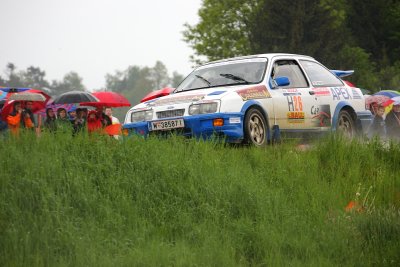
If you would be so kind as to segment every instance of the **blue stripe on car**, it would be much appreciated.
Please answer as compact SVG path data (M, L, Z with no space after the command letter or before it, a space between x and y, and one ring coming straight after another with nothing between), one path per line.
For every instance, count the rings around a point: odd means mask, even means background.
M215 91L211 93L206 96L219 95L224 93L227 91Z
M179 117L184 119L185 128L184 129L185 131L181 135L188 136L194 136L200 138L208 138L215 134L221 134L225 136L228 142L234 142L239 141L243 139L243 113L213 113L211 114L207 114L195 115L184 117ZM128 123L123 126L125 129L129 129L131 130L130 134L138 134L146 137L149 133L149 122L137 122L135 123ZM218 118L223 119L225 125L214 127L213 124L213 120ZM240 123L230 123L229 120L231 118L237 118L240 117Z

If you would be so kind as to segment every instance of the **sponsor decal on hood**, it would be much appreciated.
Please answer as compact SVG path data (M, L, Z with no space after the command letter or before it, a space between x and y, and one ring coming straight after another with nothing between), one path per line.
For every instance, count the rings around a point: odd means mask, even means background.
M271 98L271 96L267 89L265 85L259 85L257 86L250 87L243 89L237 90L236 93L245 101L252 99Z
M164 98L159 99L149 104L150 106L154 106L171 105L184 103L195 102L202 100L204 98L205 94L189 94L191 95L186 95L176 96Z

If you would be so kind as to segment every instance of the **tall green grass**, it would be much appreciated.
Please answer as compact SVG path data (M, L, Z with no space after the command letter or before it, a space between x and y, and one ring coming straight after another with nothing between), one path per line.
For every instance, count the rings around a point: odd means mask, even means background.
M73 137L59 134L36 137L24 134L18 139L9 138L0 143L0 266L289 266L400 266L400 148L398 144L383 144L376 139L368 144L345 140L333 136L317 141L305 152L293 142L259 149L250 147L233 147L215 143L175 138L160 140L153 138L145 140L133 137L120 142L106 138ZM361 208L346 212L345 206L352 200L356 200Z

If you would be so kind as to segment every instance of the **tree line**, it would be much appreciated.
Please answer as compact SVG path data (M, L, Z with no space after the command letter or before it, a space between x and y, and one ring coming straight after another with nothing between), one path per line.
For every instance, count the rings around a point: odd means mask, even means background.
M203 0L202 5L198 13L200 21L195 25L185 24L184 39L192 48L195 52L191 59L196 63L230 57L253 54L281 52L303 54L312 56L331 69L354 69L355 73L349 80L353 82L359 87L367 89L373 92L385 89L400 90L400 0L304 0Z
M167 67L161 62L157 61L153 67L141 67L133 65L124 70L116 70L114 74L105 74L105 88L89 88L94 91L105 90L119 92L129 99L132 104L137 103L149 92L160 89L167 86L175 87L184 79L182 75L175 71L170 78ZM9 62L4 70L4 75L0 76L0 86L7 87L24 87L40 89L52 96L59 95L66 92L76 90L81 92L89 89L83 84L83 80L77 72L72 71L66 74L61 81L55 80L49 81L46 77L46 72L39 67L31 66L24 70L18 70L15 64Z

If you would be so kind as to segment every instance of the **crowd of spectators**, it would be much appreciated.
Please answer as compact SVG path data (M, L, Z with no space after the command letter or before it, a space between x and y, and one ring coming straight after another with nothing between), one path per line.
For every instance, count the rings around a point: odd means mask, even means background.
M23 102L15 101L11 112L6 117L5 121L0 121L0 130L3 135L7 132L14 136L19 136L22 129L35 132L39 136L44 132L54 133L54 134L59 132L66 133L70 132L74 136L81 133L87 133L91 135L95 133L102 134L106 134L118 139L120 135L121 125L118 119L112 115L112 109L100 107L95 110L89 110L86 108L73 108L67 111L65 108L58 108L56 111L50 107L46 109L45 116L38 114L33 114L32 109L32 102L30 101Z

